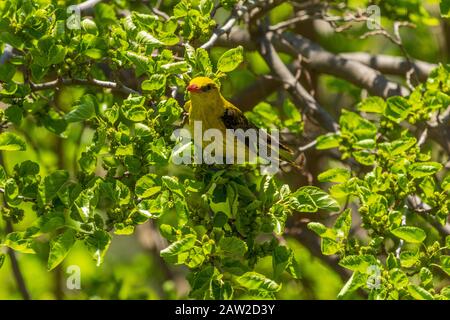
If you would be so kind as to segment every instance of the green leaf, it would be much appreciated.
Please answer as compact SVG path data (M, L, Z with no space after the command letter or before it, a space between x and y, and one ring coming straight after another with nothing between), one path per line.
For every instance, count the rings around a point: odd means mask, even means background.
M273 252L272 255L272 264L274 276L274 279L278 279L280 276L286 269L289 265L291 261L292 257L292 251L288 248L285 246L277 246Z
M359 103L357 107L359 111L374 113L378 113L383 114L384 111L386 107L386 102L380 97L370 97Z
M319 210L333 211L337 211L341 208L336 200L335 200L328 194L319 188L314 186L306 186L301 188L291 195L298 201L295 205L295 209L301 212L315 212Z
M180 184L177 179L171 176L162 176L162 181L165 186L171 191L181 196L183 196L182 186Z
M242 240L236 237L224 237L220 239L219 243L219 247L222 252L226 255L233 256L243 257L247 251L247 244Z
M398 155L403 153L415 145L417 141L413 136L412 138L408 138L396 140L391 142L392 143L384 144L380 144L380 146L386 146L391 156L393 156Z
M140 122L145 120L146 118L147 112L145 108L141 106L132 106L134 107L124 109L123 111L124 117L134 122Z
M336 241L342 241L347 238L351 228L352 220L351 211L350 209L346 209L337 219L333 227L334 232L335 230L336 236Z
M67 181L69 177L68 171L63 170L58 170L51 173L51 174L44 178L43 182L40 184L39 188L41 199L43 203L47 203L56 197L58 192L61 188Z
M444 255L440 256L440 266L444 272L445 271L450 277L450 256L448 255Z
M255 272L246 272L241 276L235 279L240 285L249 290L255 290L269 292L276 292L280 290L282 286L267 278L263 275Z
M443 191L450 191L450 174L446 174L448 175L442 180L441 187Z
M312 222L308 223L307 227L313 231L318 235L320 236L320 235L324 234L329 230L326 226L321 223L317 222Z
M450 18L450 0L440 0L440 7L441 17L446 18Z
M389 254L386 260L386 266L389 270L400 267L399 261L398 260L393 253L389 253Z
M0 150L9 151L22 151L26 150L26 144L24 140L22 138L15 134L10 132L4 132L0 134Z
M14 65L13 65L9 63L4 63L6 64L0 64L0 81L5 82L9 82L13 77L16 71Z
M266 128L275 128L281 126L281 121L279 115L277 111L273 106L268 103L264 102L260 102L254 107L252 111L245 114L252 123L259 127Z
M408 171L411 176L415 178L420 178L434 174L442 169L442 165L440 163L434 162L422 162L420 163L414 163L412 164L408 167Z
M95 35L98 33L98 29L96 23L92 20L88 18L86 18L81 21L81 28L86 32Z
M227 51L220 57L218 61L217 68L219 71L227 73L232 71L238 67L241 62L242 64L243 58L243 47L241 46L236 47L238 48L234 48Z
M186 61L181 61L177 62L174 62L162 65L161 67L166 73L170 74L179 73L183 73L187 71L188 69L188 65Z
M152 35L149 33L145 31L141 31L137 34L136 39L137 41L144 44L149 47L161 46L165 44L164 43L156 38Z
M157 185L157 181L156 180L157 176L154 174L148 174L144 176L143 176L136 182L135 191L136 195L141 198L147 198L152 196L156 194L161 191L161 186Z
M3 252L1 255L0 253L0 269L1 269L4 263L6 256Z
M23 110L21 107L14 105L9 107L5 110L5 114L7 118L7 120L19 126L23 116Z
M141 87L144 90L149 91L153 91L158 90L166 86L166 76L163 74L152 74L149 78L149 79L142 82Z
M19 176L23 177L26 176L34 176L38 174L39 174L40 168L38 163L28 160L27 160L23 162L17 165L16 164L15 170Z
M99 49L93 48L89 48L83 52L83 54L90 58L94 59L95 60L101 59L103 55L103 51Z
M36 222L35 223L42 233L49 233L54 231L65 226L65 222L64 212L58 211L50 211L38 218Z
M347 294L356 291L357 289L366 285L367 280L365 275L361 273L356 271L357 272L353 272L353 273L349 280L347 281L338 294L337 297L338 300L344 299Z
M95 97L91 95L85 95L78 101L69 113L65 115L65 120L68 122L78 122L82 121L87 120L95 116Z
M316 149L318 150L322 150L339 147L339 135L336 133L331 133L324 135L320 136L317 138Z
M20 204L21 201L19 197L19 188L16 182L13 178L8 178L5 184L5 199L8 205L12 206L16 206Z
M92 254L97 266L99 266L103 263L104 257L110 245L111 241L111 237L109 233L103 230L96 230L93 234L89 235L85 242L89 250Z
M47 267L49 271L53 269L61 263L67 255L75 243L76 239L76 232L72 229L68 229L63 233L50 241L50 250Z
M378 266L379 264L377 260L374 256L370 255L351 255L344 257L338 264L342 266L353 271L358 271L362 273L367 274L369 271L369 267L374 266Z
M418 300L433 300L433 295L430 293L425 289L419 286L415 285L408 285L408 290L412 297Z
M34 254L36 253L33 247L35 241L31 238L26 238L25 236L25 232L12 232L7 235L3 244L4 245L16 251L23 253L27 253Z
M196 240L196 236L192 234L188 234L182 239L173 243L168 247L160 251L160 256L165 258L179 255L179 254L189 250L194 247Z
M432 283L433 279L433 275L429 269L425 267L422 267L420 271L420 278L422 285L427 285L428 283ZM450 271L448 272L447 272L450 276Z
M136 69L136 75L139 77L149 70L150 63L150 59L143 55L140 55L134 52L128 51L126 53L126 57L135 65Z
M350 135L356 138L356 142L369 139L375 139L377 130L377 127L373 123L362 117L358 114L344 109L340 117L339 122L341 128L342 134Z
M425 231L419 228L410 226L402 226L391 231L391 233L395 235L397 237L411 243L420 243L424 241L426 237L426 235Z
M408 101L408 100L403 97L397 96L393 97L391 97L387 99L387 106L384 112L384 115L389 119L397 123L399 123L407 117L410 111L411 107L411 106Z
M218 271L215 267L211 266L206 266L201 269L197 272L192 274L192 275L189 279L190 284L191 288L190 296L199 299L204 299L209 297L209 289L211 286L211 282L216 279L219 275Z
M208 76L212 74L212 65L209 56L208 52L204 49L202 48L198 48L195 52L195 58L197 67L202 74Z
M1 164L0 166L0 187L5 187L5 185L8 179L8 177L4 168Z
M95 208L98 202L98 189L95 187L82 190L74 201L74 205L78 212L79 216L77 217L79 221L86 222L93 217Z
M95 11L95 17L100 20L104 23L112 23L116 22L116 17L114 9L115 8L111 5L103 3L98 3L100 4L95 5L94 9Z
M400 255L400 262L402 267L407 268L413 267L419 260L418 254L416 252L406 251L402 251Z
M391 280L396 289L401 289L405 287L409 284L409 281L407 276L404 272L397 268L395 268L389 271L390 277Z
M319 173L318 180L321 182L328 182L343 183L347 181L351 177L351 173L349 170L342 168L334 168L326 171L320 174Z

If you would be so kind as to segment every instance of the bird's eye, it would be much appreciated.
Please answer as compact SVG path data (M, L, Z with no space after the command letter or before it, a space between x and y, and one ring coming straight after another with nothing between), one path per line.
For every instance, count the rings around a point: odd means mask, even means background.
M207 85L202 88L203 93L204 92L206 92L212 89L212 85L210 84Z

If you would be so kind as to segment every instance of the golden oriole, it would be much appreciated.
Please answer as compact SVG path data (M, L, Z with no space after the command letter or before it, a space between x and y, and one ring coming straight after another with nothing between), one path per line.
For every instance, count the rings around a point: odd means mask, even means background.
M217 129L226 137L226 129L232 129L234 130L241 129L245 131L249 129L254 129L261 134L261 131L249 122L241 110L236 107L222 96L216 83L211 79L207 77L197 77L192 79L187 87L191 99L187 101L184 107L189 117L189 127L192 134L194 127L194 122L198 121L201 122L203 132L209 129ZM283 160L289 163L294 167L299 168L299 164L294 163L294 153L287 147L278 142L279 148L279 159ZM246 156L248 156L248 140L237 142L233 137L233 141L225 140L228 143L234 144L234 148L246 148ZM266 139L269 143L266 146L270 148L272 143L275 139L266 133Z

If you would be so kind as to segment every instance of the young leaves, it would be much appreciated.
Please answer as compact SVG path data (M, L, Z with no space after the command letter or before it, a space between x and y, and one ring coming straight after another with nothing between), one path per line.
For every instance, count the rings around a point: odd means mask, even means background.
M48 261L48 265L47 267L49 271L53 269L61 263L67 255L75 243L76 239L75 237L76 233L73 229L67 229L65 232L51 240L50 245L50 251Z
M420 243L424 241L426 237L426 232L421 229L416 227L408 226L402 226L391 231L392 233L393 234L399 238L411 243Z
M305 186L307 187L302 187L295 192L292 196L296 198L296 201L294 206L297 211L304 212L315 212L319 210L319 209L329 211L339 211L339 204L328 194L317 187L309 186Z
M26 150L26 144L24 140L22 138L15 134L10 132L2 132L4 133L0 133L0 150L9 151L22 151Z
M91 119L95 114L95 107L96 103L95 98L91 95L84 96L73 106L72 111L65 115L65 120L68 122L78 122Z
M220 57L218 61L217 68L220 71L226 73L233 71L235 69L242 63L243 59L243 47L241 46L236 47L238 48L234 48L227 51Z
M267 278L263 275L256 272L247 272L235 280L243 287L249 290L261 291L266 292L276 292L280 290L282 286Z

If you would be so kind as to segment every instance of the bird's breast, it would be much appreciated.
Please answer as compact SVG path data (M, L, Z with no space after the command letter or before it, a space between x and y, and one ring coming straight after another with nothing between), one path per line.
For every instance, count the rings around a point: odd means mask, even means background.
M225 126L221 117L223 115L223 111L213 106L205 106L197 107L193 105L191 108L189 115L189 124L192 129L194 128L194 123L197 122L197 128L201 122L201 128L202 132L203 132L209 129L217 129L225 132Z

